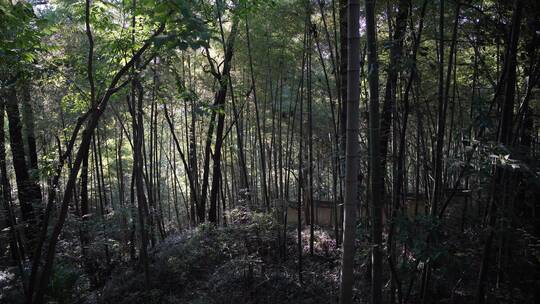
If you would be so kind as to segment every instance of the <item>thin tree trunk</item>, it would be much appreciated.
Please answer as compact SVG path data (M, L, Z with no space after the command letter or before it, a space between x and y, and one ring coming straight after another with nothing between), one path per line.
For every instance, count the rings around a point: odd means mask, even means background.
M312 37L311 8L311 4L308 3L307 8L309 30L308 34L307 47L307 92L308 136L308 158L307 156L308 170L307 190L309 213L310 235L310 240L309 245L310 255L314 255L314 232L315 210L313 194L313 109L312 74L312 46L313 48Z

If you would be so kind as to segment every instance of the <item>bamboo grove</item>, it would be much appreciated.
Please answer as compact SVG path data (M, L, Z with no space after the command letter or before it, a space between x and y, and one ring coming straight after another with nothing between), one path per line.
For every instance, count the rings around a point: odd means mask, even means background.
M446 297L453 303L533 303L538 301L540 242L540 192L539 159L540 2L532 0L389 0L195 0L0 0L0 173L1 207L0 264L15 274L21 303L48 303L56 300L53 291L61 265L70 255L88 282L87 290L103 288L116 270L128 264L142 274L148 287L160 280L152 269L156 251L168 238L206 227L234 227L233 214L243 211L269 216L277 261L294 263L294 282L305 288L320 246L319 233L327 233L340 260L331 295L340 303L440 303ZM511 300L501 300L503 291L509 291Z

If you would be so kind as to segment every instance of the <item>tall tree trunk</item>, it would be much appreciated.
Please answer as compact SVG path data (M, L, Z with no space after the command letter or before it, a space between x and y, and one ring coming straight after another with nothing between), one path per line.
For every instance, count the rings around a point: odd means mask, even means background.
M251 87L253 91L253 98L255 109L256 123L257 135L256 137L259 144L259 148L261 169L261 175L262 193L263 201L268 212L270 208L270 204L268 196L266 176L267 175L266 168L266 164L263 134L261 128L261 124L262 124L259 111L259 107L256 92L256 87L252 54L250 34L249 25L247 16L245 22L246 28L247 41L248 51L249 63L251 79Z
M21 208L23 220L29 225L28 237L33 240L37 221L37 215L35 211L41 203L41 190L39 184L33 181L30 175L25 156L24 145L22 134L22 126L19 112L17 95L14 89L10 89L6 101L6 108L9 124L10 143L17 185L19 201Z
M22 88L22 99L21 97L22 105L22 114L23 126L24 132L26 136L26 143L28 151L28 166L31 171L31 176L35 181L39 180L38 177L38 162L37 149L35 135L35 120L31 103L30 86L26 81Z
M308 22L309 28L307 44L307 92L308 136L307 140L308 152L307 162L308 164L308 169L307 192L309 212L310 238L309 247L310 255L314 255L314 232L315 208L313 194L313 109L312 74L312 70L313 26L311 20L311 6L308 1L307 13L308 15Z
M506 73L504 86L505 90L504 99L501 111L501 118L499 126L498 142L505 146L511 145L513 141L512 136L514 109L515 103L517 48L519 39L523 4L521 0L515 0L513 6L512 24L509 42L505 60L505 69ZM507 169L497 166L494 173L493 189L493 193L490 201L488 227L489 227L483 251L483 255L480 268L476 293L476 303L481 304L485 303L485 287L491 259L491 249L494 237L496 226L497 207L506 199L500 189L505 189Z
M303 44L302 65L302 74L299 91L299 99L300 103L299 116L299 137L298 142L299 146L298 153L298 172L297 195L297 234L298 266L299 280L302 285L303 279L303 256L302 233L303 226L302 217L302 207L304 202L305 202L303 194L304 188L304 179L303 156L304 143L303 134L303 116L304 94L304 69L307 57L306 55L307 49L307 37L309 29L309 24L306 19Z
M139 258L144 270L146 283L149 284L148 252L147 254L148 236L146 226L148 211L146 196L144 191L143 166L142 148L144 135L142 126L143 122L142 103L143 105L144 92L142 86L137 79L134 79L132 86L132 110L133 114L132 117L133 121L132 124L134 140L133 155L133 172L136 189L136 193L138 208L139 229L141 238L141 245Z
M377 46L375 11L375 0L366 0L365 4L366 18L367 47L368 69L369 101L369 157L370 179L372 206L372 241L373 245L372 252L372 304L380 304L382 301L382 205L381 195L383 190L383 186L381 177L383 173L381 168L379 111L379 78Z
M217 223L217 203L221 172L221 159L224 129L225 111L225 103L228 86L230 79L231 60L233 56L234 44L237 32L237 28L238 18L234 17L231 30L225 46L225 54L223 70L219 78L220 87L215 97L215 104L219 107L218 122L216 132L216 138L213 159L213 163L212 184L210 196L209 221L213 223Z
M347 42L348 46L347 67L347 101L346 150L344 214L343 239L343 250L341 276L340 297L340 303L345 304L352 303L354 278L353 276L354 268L354 261L356 225L356 209L359 203L358 188L359 190L359 144L358 140L359 132L359 104L360 48L360 26L359 22L360 14L360 2L357 0L349 0L348 6L347 23Z
M390 135L390 128L392 121L392 114L396 105L397 83L398 77L400 70L403 45L403 39L405 34L409 7L409 0L399 0L395 29L390 40L391 45L390 54L390 60L388 66L388 75L386 81L385 93L381 118L380 135L381 163L381 167L383 171L381 175L383 187L383 199L384 195L386 170L388 147Z
M5 104L2 96L0 96L0 183L2 206L4 208L6 219L6 225L9 229L10 234L9 239L10 253L13 260L18 266L21 276L25 293L27 292L26 279L24 276L23 264L24 252L24 248L20 238L20 235L17 229L17 222L12 205L11 189L9 181L6 163L5 138L4 123L5 114L4 109Z
M339 0L339 33L340 37L339 41L339 54L338 58L339 66L339 93L338 106L340 115L339 120L339 130L340 136L339 140L340 144L339 159L339 175L340 180L339 187L339 200L342 205L343 203L343 195L345 171L346 138L347 110L347 106L345 103L347 99L347 78L348 50L347 33L348 25L347 27L348 18L347 14L348 8L348 0ZM339 213L343 214L343 207L340 207ZM337 243L339 243L338 238Z

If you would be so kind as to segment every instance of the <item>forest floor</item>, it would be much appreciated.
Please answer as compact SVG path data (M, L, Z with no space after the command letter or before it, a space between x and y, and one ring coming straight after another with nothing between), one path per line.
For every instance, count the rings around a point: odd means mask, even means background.
M310 234L308 228L302 232L302 281L298 274L299 267L297 233L295 227L289 227L285 243L282 226L277 225L273 215L236 209L228 215L228 226L220 227L206 224L171 235L149 251L149 275L147 280L142 266L128 261L118 262L108 266L98 265L100 285L91 287L90 279L83 269L76 240L63 244L54 275L49 291L50 303L113 304L166 304L189 303L194 304L261 303L337 303L340 269L340 250L336 248L332 231L316 229L314 235L314 253L310 254L309 242ZM432 286L434 303L461 304L472 303L482 249L478 240L479 230L469 229L462 233L441 234L440 247L429 248L429 253L422 242L409 243L408 255L403 257L398 270L404 303L418 303L420 296L414 292L420 289L422 262L427 254L438 257L433 261ZM503 283L498 286L491 284L489 303L533 303L534 274L526 260L517 259L517 254L511 278L512 287ZM354 303L369 303L369 249L365 232L359 227L357 233L357 249L355 257L355 272ZM7 272L0 272L0 303L22 303L23 296L17 289L16 279ZM398 237L414 236L413 240L425 239L426 226L408 231L407 224L397 223L403 229ZM387 294L391 285L388 280L384 287ZM385 277L390 278L390 269L385 269ZM415 225L430 225L417 222Z
M299 283L297 245L295 231L291 230L287 238L286 250L280 240L278 231L274 225L271 216L260 214L252 214L236 210L236 214L232 215L233 222L226 227L215 228L209 225L202 225L195 229L171 236L153 250L151 256L149 283L146 283L144 273L140 270L125 269L116 274L94 297L99 303L221 303L336 303L339 285L340 255L332 238L325 232L317 231L315 237L314 256L309 255L309 230L303 231L303 261L302 284Z
M277 225L272 215L236 209L230 213L228 226L219 228L209 225L202 225L195 229L170 236L152 251L148 283L142 271L131 268L119 269L99 292L95 292L86 302L118 304L155 303L198 303L213 304L242 303L246 304L287 303L338 303L338 299L341 251L336 248L332 231L315 229L313 255L310 254L309 242L310 234L307 228L302 232L302 280L298 274L299 265L296 227L289 227L284 246L282 226ZM405 261L397 270L401 285L403 301L407 303L417 303L421 300L415 291L420 290L423 261L428 254L433 260L432 267L431 298L435 303L460 304L472 303L482 252L479 227L467 229L461 233L449 233L445 227L433 228L431 223L396 223L402 230L399 236L414 240L406 251L408 255L401 258ZM534 303L533 296L534 276L527 259L521 259L516 253L514 263L517 267L506 272L511 283L490 284L490 292L486 303ZM369 303L370 288L368 232L359 227L357 233L355 269L354 303ZM429 230L439 238L438 246L428 246L421 240ZM387 293L392 283L388 280L384 287ZM390 269L385 269L385 277L390 278ZM492 283L496 280L495 270L493 274ZM440 228L439 234L433 231ZM407 225L416 225L413 229Z

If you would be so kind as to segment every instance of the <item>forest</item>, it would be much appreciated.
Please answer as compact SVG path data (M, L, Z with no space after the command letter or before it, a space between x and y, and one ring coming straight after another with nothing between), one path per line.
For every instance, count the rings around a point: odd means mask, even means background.
M540 0L0 0L0 303L13 304L169 304L284 303L457 304L540 303Z

